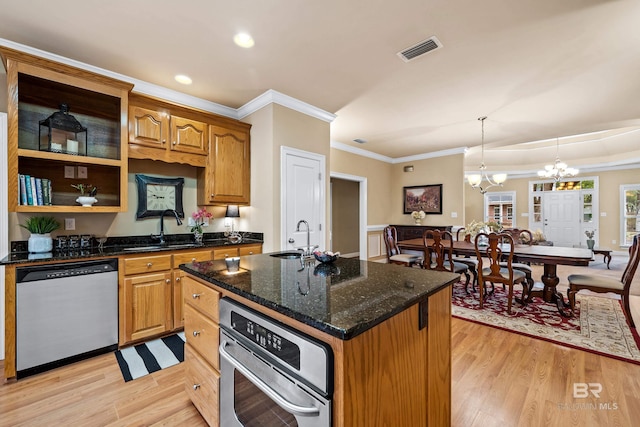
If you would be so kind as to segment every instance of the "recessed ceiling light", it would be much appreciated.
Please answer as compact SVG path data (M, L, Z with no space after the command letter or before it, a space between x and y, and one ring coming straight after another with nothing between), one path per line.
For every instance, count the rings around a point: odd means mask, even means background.
M253 47L255 43L254 40L249 34L245 33L239 33L235 35L233 39L236 44L241 47L245 48L249 48Z
M175 78L176 81L182 84L189 85L192 83L192 79L189 77L185 75L176 75Z

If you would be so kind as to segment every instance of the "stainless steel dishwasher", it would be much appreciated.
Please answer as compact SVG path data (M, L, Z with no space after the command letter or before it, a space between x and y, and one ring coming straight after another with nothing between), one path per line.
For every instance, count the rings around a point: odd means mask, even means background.
M106 259L46 265L21 267L16 269L16 355L17 377L21 378L96 355L117 349L118 337L118 259Z

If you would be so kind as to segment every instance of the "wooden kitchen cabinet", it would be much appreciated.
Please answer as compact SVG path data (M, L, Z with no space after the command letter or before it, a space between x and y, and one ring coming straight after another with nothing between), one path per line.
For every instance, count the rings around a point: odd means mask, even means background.
M123 285L124 293L121 308L121 322L120 345L162 334L172 329L172 257L169 253L163 255L130 257L123 260Z
M207 155L209 148L209 126L207 122L207 117L197 112L139 95L133 94L129 98L129 157L133 158L159 160L170 163L182 163L194 166L205 166L207 162Z
M249 244L238 247L239 256L252 255L257 254L261 254L262 252L262 244Z
M172 272L173 282L173 329L176 329L184 327L184 297L182 280L186 274L183 270L179 269L180 264L205 261L212 259L212 254L210 249L198 251L175 253L173 256L173 266L174 268Z
M217 402L219 402L219 380L220 376L218 347L219 343L219 327L218 304L220 297L220 293L188 276L184 278L185 297L185 385L187 393L192 401L207 423L211 426L219 426L219 412Z
M137 341L141 339L162 335L173 330L181 329L184 325L183 271L179 269L180 264L210 260L212 259L212 252L210 248L198 250L180 251L155 255L143 255L123 258L121 262L122 268L122 281L124 292L120 308L121 331L120 336L120 345Z
M104 76L47 60L0 46L0 53L6 69L8 100L8 142L7 146L8 182L8 209L13 212L53 213L60 212L123 212L127 210L127 185L128 175L127 146L127 125L128 95L133 85ZM61 104L68 105L70 114L86 129L86 145L83 140L74 151L61 144L54 148L47 143L46 137L41 140L41 121L62 110ZM19 174L51 181L50 204L30 204L22 199L18 181ZM79 194L69 185L88 181L98 187L97 203L90 207L84 207L75 201ZM75 177L78 166L86 169L87 179L67 179L65 171L69 167L73 167Z
M258 254L262 253L262 244L260 243L258 244L249 244L234 246L229 246L218 248L213 249L213 259L215 260L224 259L229 257L233 257L249 255Z
M161 334L172 329L171 289L172 277L169 271L159 273L143 274L125 278L124 283L125 291L127 319L125 334L127 341L135 341Z
M250 126L239 122L234 126L229 125L225 126L215 125L210 126L210 135L211 147L206 167L198 173L198 205L233 204L246 205L250 203Z

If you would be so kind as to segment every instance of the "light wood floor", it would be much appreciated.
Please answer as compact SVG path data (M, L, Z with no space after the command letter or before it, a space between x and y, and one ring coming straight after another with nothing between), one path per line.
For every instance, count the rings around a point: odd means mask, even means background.
M522 426L636 426L640 416L640 366L557 345L453 318L452 325L452 425L461 427ZM124 384L113 354L108 354L18 381L0 386L0 426L206 426L184 391L183 365L178 365ZM573 383L602 383L602 391L599 398L574 399ZM619 277L624 265L613 264L611 270L604 273ZM559 268L559 275L564 281L571 268ZM638 299L633 299L634 309L638 312ZM594 267L598 274L604 270ZM638 324L640 317L634 316Z

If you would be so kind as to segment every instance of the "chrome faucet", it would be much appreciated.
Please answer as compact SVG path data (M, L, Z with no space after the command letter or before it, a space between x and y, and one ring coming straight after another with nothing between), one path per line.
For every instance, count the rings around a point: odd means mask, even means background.
M169 212L173 214L174 215L176 219L177 225L181 225L182 221L176 211L172 209L167 209L163 211L162 211L160 215L160 234L158 235L152 235L152 238L159 239L159 244L163 245L165 244L164 235L164 224L163 219L165 214Z
M299 220L296 227L296 232L300 232L300 225L302 224L306 224L307 244L302 254L303 257L311 257L313 254L313 249L310 244L310 228L308 222L305 220Z

